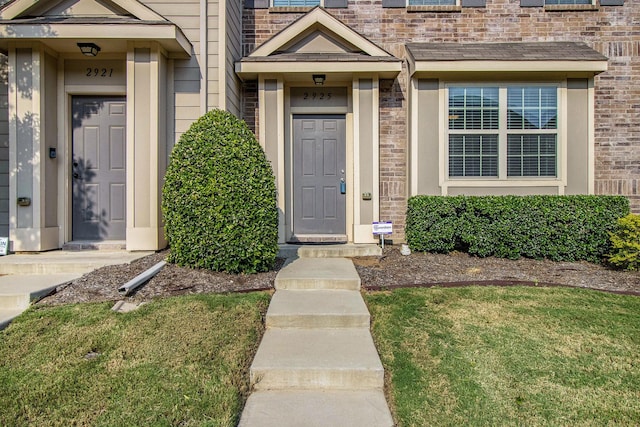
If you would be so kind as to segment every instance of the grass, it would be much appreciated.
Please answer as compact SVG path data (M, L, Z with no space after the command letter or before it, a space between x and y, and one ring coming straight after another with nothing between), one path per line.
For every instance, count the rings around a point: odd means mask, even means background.
M465 288L402 289L389 292L376 292L365 295L373 320L372 331L387 374L388 398L399 426L457 425L637 425L640 415L640 298L577 289L555 288L513 288L469 287Z
M52 307L39 306L31 309L14 321L0 336L0 425L23 426L31 425L46 426L90 425L97 426L130 425L169 426L235 426L248 390L248 370L263 330L262 319L271 297L265 292L238 295L198 295L157 300L127 314L114 313L110 309L113 304L81 304Z

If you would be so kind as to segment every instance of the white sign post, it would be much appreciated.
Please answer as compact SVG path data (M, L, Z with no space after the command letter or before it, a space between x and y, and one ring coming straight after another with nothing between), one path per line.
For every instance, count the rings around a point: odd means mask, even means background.
M380 221L378 222L373 222L372 225L374 235L381 235L381 245L384 250L384 236L392 234L393 230L392 221Z

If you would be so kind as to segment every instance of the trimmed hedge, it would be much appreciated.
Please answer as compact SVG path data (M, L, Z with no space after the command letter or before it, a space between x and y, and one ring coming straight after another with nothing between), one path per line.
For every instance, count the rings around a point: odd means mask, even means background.
M613 252L609 257L609 263L613 266L617 268L636 271L640 269L640 215L630 214L618 220L617 225L613 233L610 233Z
M599 263L610 250L609 233L615 229L616 221L629 213L629 200L620 196L416 196L409 199L407 216L406 235L408 243L413 250L444 253L461 250L480 257L493 256L514 259L521 257L540 259L545 258L557 261L570 261L585 260Z
M193 123L187 132L183 134L173 150L165 178L162 206L165 222L166 235L171 249L169 261L179 265L221 271L250 273L269 270L273 267L278 249L278 217L275 180L271 166L254 135L244 122L227 112L219 110L212 110Z

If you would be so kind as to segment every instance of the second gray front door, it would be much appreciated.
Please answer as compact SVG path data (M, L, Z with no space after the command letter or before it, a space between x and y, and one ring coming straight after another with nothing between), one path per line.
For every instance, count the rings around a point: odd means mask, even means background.
M345 158L346 154L345 141L345 115L293 115L294 134L293 139L293 226L294 240L307 241L330 239L331 237L346 238L346 191Z
M124 97L101 97L75 96L72 101L73 127L73 157L72 161L73 189L73 240L124 240L126 232L126 149L126 103Z

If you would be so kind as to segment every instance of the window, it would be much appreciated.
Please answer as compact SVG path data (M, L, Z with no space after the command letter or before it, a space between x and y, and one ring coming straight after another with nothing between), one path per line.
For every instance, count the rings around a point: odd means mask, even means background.
M487 177L496 178L541 177L557 177L558 113L557 86L506 86L502 87L458 86L449 86L448 91L448 124L447 129L449 177Z
M545 4L548 5L590 5L592 4L592 0L545 0Z
M273 0L273 6L276 7L312 7L320 5L320 0Z
M508 130L507 141L507 175L525 177L556 177L557 115L557 89L553 87L508 87L507 92L507 126Z
M497 130L499 126L498 119L499 115L498 88L492 87L483 88L479 87L451 87L449 91L449 175L453 177L476 176L498 176L498 134L493 132Z
M456 0L408 0L408 5L411 6L455 6L456 4Z

